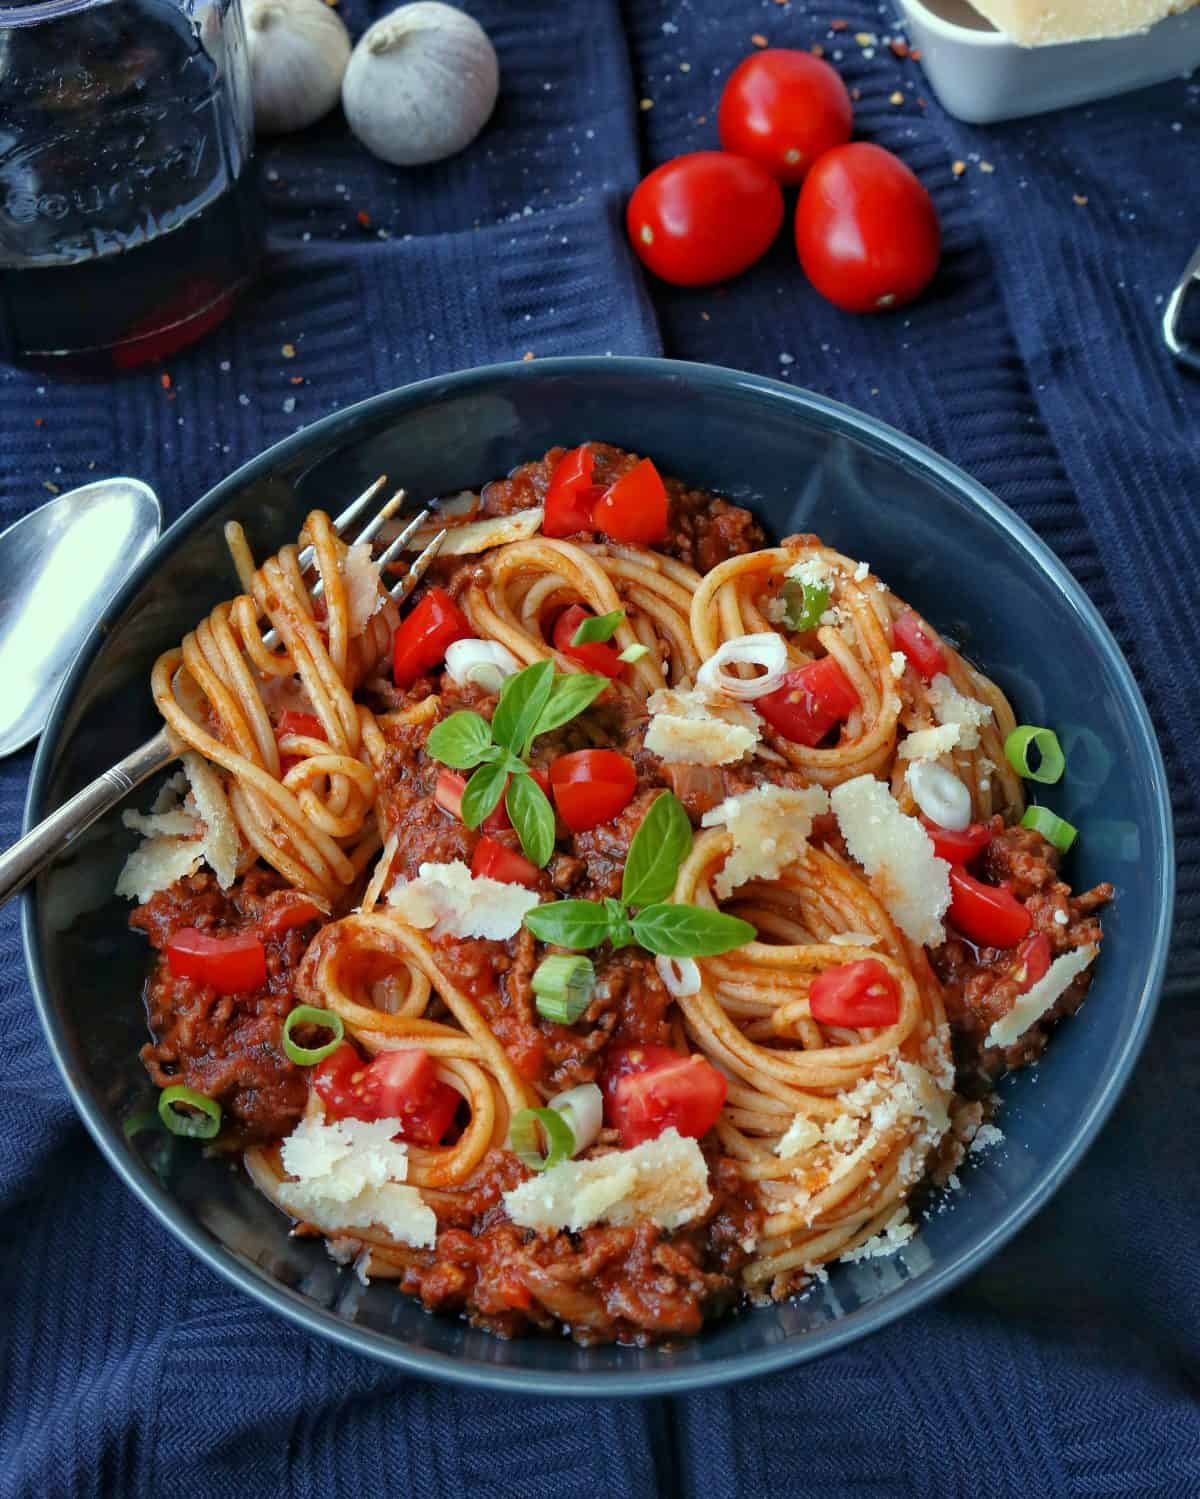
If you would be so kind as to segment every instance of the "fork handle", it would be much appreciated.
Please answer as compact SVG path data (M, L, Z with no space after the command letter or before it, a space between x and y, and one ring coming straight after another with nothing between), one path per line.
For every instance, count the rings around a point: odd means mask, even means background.
M120 803L132 789L168 765L175 756L163 729L90 783L31 830L0 857L0 906L51 861L77 836L105 813Z

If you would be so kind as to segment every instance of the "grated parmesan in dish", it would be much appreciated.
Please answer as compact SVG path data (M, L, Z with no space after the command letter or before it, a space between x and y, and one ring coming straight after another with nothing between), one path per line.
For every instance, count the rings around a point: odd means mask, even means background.
M797 789L765 785L729 798L702 816L703 827L725 826L734 844L713 884L718 896L726 899L734 889L752 879L775 879L784 867L805 857L814 817L828 811L829 795L821 786Z
M236 876L241 850L240 835L219 775L203 757L191 750L182 756L183 771L172 777L160 791L149 814L128 810L122 814L123 825L143 835L143 841L127 858L115 885L117 895L143 903L178 879L197 873L203 862L209 864L223 889L229 889Z
M934 760L947 753L958 745L961 731L956 723L910 732L899 745L898 757L905 760Z
M998 1146L1004 1141L1005 1137L1002 1131L997 1127L989 1123L980 1125L971 1141L969 1147L970 1153L979 1153Z
M1042 978L1016 999L1011 1010L994 1022L985 1039L986 1046L1007 1046L1016 1041L1053 1006L1079 975L1087 969L1098 953L1097 945L1089 944L1056 958Z
M786 577L814 588L830 585L836 578L836 571L826 559L820 556L808 556L788 567L785 572Z
M504 940L516 934L527 912L538 904L538 894L523 887L489 878L473 876L464 861L458 860L447 863L421 863L417 879L393 886L386 898L393 911L407 924L419 929L433 928L432 935L435 940L448 935Z
M851 855L867 872L878 895L904 933L914 942L935 947L945 940L942 919L950 904L949 864L935 855L932 842L918 820L903 814L888 788L869 775L862 775L832 790L830 801Z
M991 720L994 712L989 705L960 694L947 674L939 673L928 686L928 695L938 722L943 725L957 725L959 729L958 743L964 749L975 749L979 743L979 730Z
M782 1158L786 1159L808 1151L821 1142L823 1136L821 1127L805 1115L797 1113L786 1131L777 1142L774 1148L776 1154Z
M349 547L339 563L346 591L351 636L358 636L365 630L370 619L386 600L380 585L381 577L380 564L374 560L370 542L362 542Z
M907 1206L901 1208L888 1221L880 1232L855 1248L846 1251L838 1257L842 1262L850 1264L891 1255L911 1241L915 1234L915 1227L908 1215Z
M711 701L694 689L660 689L651 696L647 705L652 717L645 739L645 746L667 763L687 763L714 766L741 760L758 742L760 721L754 712L740 703L731 700Z

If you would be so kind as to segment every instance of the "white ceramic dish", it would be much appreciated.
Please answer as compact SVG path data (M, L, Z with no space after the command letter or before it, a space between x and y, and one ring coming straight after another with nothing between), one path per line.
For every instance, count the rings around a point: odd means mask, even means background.
M1030 48L1020 46L995 29L964 0L903 0L910 42L921 51L921 60L935 94L947 112L969 123L992 123L1076 105L1162 82L1200 65L1200 5L1164 19L1147 31L1120 38L1067 43Z

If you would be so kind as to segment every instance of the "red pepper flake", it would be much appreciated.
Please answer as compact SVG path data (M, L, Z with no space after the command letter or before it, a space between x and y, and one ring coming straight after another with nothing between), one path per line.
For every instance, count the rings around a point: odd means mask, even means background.
M305 377L298 375L290 377L290 383L294 386L305 384Z
M922 56L920 49L912 48L909 53L910 58L914 61L920 61Z
M1087 195L1075 193L1073 199L1074 204L1078 206L1087 206L1089 200ZM41 425L40 419L35 425Z
M708 122L708 118L705 114L701 116L697 117L695 123L698 125L703 125Z
M51 493L56 495L60 493L60 486L50 481L43 481L43 486Z
M825 55L825 48L819 43L811 46L809 50L812 55L818 58L823 58Z
M45 419L40 417L33 420L35 428L42 428L45 424Z
M768 47L768 41L767 37L760 33L752 33L750 40L756 47L763 48Z
M927 107L927 101L924 96L917 96L916 101L919 108L923 110Z
M164 390L169 390L172 384L172 380L170 374L164 371L160 376L160 384Z
M293 359L296 355L296 350L293 344L289 342L281 345L281 354L284 359Z
M844 19L835 19L830 22L830 30L837 32L848 30L850 23Z
M965 161L961 160L955 160L952 164L951 169L953 176L958 178L964 175L967 169Z
M857 103L861 98L861 88L855 87L850 90L852 100L853 99Z
M905 40L896 38L890 41L889 46L892 53L898 58L903 59L909 55L909 47Z
M359 210L356 215L358 223L364 228L370 228L372 220L369 214L363 210Z
M522 357L523 362L528 362L534 360L535 356L534 351L526 351Z
M710 314L706 311L701 311L700 315L702 320L706 321L710 321Z

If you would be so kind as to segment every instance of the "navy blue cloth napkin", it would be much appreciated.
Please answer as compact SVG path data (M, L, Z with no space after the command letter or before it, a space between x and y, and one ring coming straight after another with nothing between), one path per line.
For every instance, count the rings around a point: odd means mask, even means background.
M899 33L891 5L764 0L470 0L499 47L502 98L488 132L462 157L428 171L401 173L367 158L336 119L262 153L275 256L269 277L231 323L171 364L169 392L154 371L86 387L0 371L0 526L62 489L111 472L139 473L156 486L171 517L260 448L342 404L429 374L505 358L573 352L660 353L753 369L834 395L892 422L960 462L1032 523L1086 585L1132 660L1159 727L1172 778L1180 851L1178 933L1166 999L1146 1054L1113 1120L1076 1175L1032 1225L963 1288L866 1342L792 1374L665 1403L519 1401L412 1380L303 1334L229 1289L189 1257L115 1181L73 1116L32 1014L12 907L0 913L0 1284L0 1496L269 1495L575 1496L664 1494L949 1499L953 1496L1194 1496L1200 1493L1200 1266L1195 1101L1200 1080L1200 799L1199 382L1174 370L1156 336L1163 298L1200 235L1200 86L1184 78L1118 101L984 131L943 116L917 63L884 44ZM803 282L786 235L760 266L723 289L681 292L644 281L623 240L622 202L641 171L678 152L716 144L714 104L730 67L762 43L823 47L857 93L857 132L899 152L931 187L945 230L945 260L934 290L889 318L851 319L823 303ZM0 840L16 836L30 757L0 766ZM345 7L356 34L370 17L361 0Z

